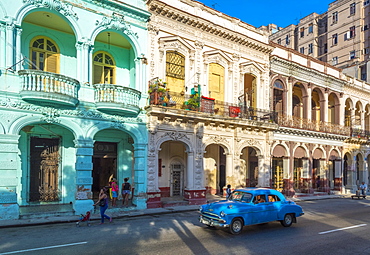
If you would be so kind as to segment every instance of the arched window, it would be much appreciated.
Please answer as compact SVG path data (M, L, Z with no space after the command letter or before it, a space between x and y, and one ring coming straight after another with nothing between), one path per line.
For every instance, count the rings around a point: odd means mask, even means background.
M281 81L277 80L274 82L273 99L273 111L275 111L277 113L282 114L283 112L283 85Z
M166 81L168 85L167 85L170 90L170 91L177 92L181 92L185 90L185 57L181 54L175 51L168 51L166 54Z
M94 77L93 82L95 84L114 84L115 82L115 63L113 58L108 53L104 52L98 52L94 54L93 62L94 60L93 77Z
M217 100L224 101L224 76L225 70L224 72L224 67L216 63L213 63L209 64L209 96Z
M30 49L31 61L31 69L37 69L49 72L58 73L59 71L59 51L57 46L51 39L44 37L38 37L31 41Z

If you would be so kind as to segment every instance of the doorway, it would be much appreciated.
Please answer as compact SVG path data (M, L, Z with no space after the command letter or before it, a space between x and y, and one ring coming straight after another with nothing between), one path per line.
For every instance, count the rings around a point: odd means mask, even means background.
M103 186L109 186L109 181L111 177L117 178L117 144L108 142L95 142L94 146L93 165L93 180L92 191L95 199L98 195L100 190Z
M29 202L54 202L59 201L59 173L58 175L60 158L59 150L60 138L48 138L30 137L30 181L29 198Z
M171 177L171 196L182 196L183 194L183 166L180 164L172 164L171 167Z

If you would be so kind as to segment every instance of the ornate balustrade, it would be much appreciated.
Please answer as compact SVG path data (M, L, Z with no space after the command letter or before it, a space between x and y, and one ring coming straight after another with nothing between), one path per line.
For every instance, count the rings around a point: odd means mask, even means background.
M342 135L346 136L350 136L351 132L350 127L343 126L341 125L312 120L301 118L293 116L290 116L279 114L277 120L277 122L280 126L300 129L313 131L329 133Z
M107 84L94 84L95 92L95 102L98 110L104 111L108 113L116 114L129 115L137 115L140 110L139 103L141 96L141 92L137 90L128 87L124 87L119 85Z
M193 97L179 93L171 92L161 92L155 91L150 93L149 102L150 105L157 105L163 107L167 107L175 109L181 109L194 112L198 112L200 114L207 114L212 116L247 119L249 120L260 121L266 122L275 123L276 121L275 113L271 111L258 109L254 108L241 106L237 104L227 103L227 102L215 100L211 98L203 97Z
M22 80L22 90L20 94L23 100L36 102L41 103L56 104L70 106L75 106L78 102L78 96L79 82L73 78L69 77L59 74L30 69L28 70L23 70L17 71Z

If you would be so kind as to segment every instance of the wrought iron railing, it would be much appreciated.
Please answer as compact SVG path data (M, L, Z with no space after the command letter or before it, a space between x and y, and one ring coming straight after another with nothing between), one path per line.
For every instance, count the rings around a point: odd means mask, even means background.
M70 77L59 74L37 70L27 69L29 70L21 70L17 72L22 79L22 91L47 92L56 93L69 96L77 99L77 96L79 85L78 81Z
M173 92L169 93L169 91L163 92L154 91L150 93L149 101L149 105L158 105L163 107L167 107L175 109L181 109L194 112L198 112L202 114L207 114L211 116L239 118L260 121L269 122L273 123L277 121L275 113L271 111L254 108L250 107L246 107L242 105L229 103L222 101L220 101L205 97L196 97L189 95L185 95L181 93L177 93Z
M327 133L336 134L347 136L351 136L351 131L350 127L344 126L338 124L334 124L325 122L306 119L293 116L289 116L281 114L278 114L277 122L280 126L300 129Z
M139 107L139 101L141 97L141 92L132 88L120 86L121 85L105 84L94 84L95 92L95 102L115 103L122 104L130 105Z
M356 138L364 140L370 141L370 131L356 128L351 128L351 136L352 138Z

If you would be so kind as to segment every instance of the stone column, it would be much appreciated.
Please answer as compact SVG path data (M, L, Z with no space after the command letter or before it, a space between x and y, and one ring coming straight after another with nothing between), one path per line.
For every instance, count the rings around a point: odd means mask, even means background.
M15 70L19 70L23 69L22 64L23 61L20 60L22 60L21 47L21 36L22 30L20 27L16 27L15 30L15 43L16 41L15 50L15 62L18 64L12 68Z
M324 94L324 98L321 102L320 100L320 120L326 123L328 122L328 117L329 113L328 108L328 89L326 89Z
M4 40L0 40L0 56L3 56L0 59L0 67L1 69L6 68L6 41ZM6 26L4 24L0 24L0 38L6 38Z
M147 148L147 144L145 143L135 143L134 146L134 161L135 183L135 187L133 199L133 203L135 204L137 209L145 209L147 208L146 199L147 201L146 190L146 176Z
M324 192L328 192L328 194L330 190L329 183L329 179L327 163L324 159L320 159L319 163L320 169L321 189L320 191Z
M5 43L6 55L5 54L6 62L6 68L10 68L11 66L14 70L16 68L12 66L15 64L15 48L12 46L14 46L15 34L15 25L13 22L13 20L11 20L7 22L6 27Z
M19 161L18 152L18 143L19 135L10 135L0 134L0 198L0 220L19 219L19 210L18 199L20 199L20 195L19 193L21 176L18 175L17 165Z
M76 193L75 202L73 206L75 211L76 215L84 214L88 211L92 209L93 203L94 203L92 195L92 186L93 182L92 173L93 167L92 160L94 144L95 141L91 139L78 139L74 140L76 151L76 161L75 165L76 173Z
M334 163L335 170L334 177L334 189L337 190L342 190L343 188L343 183L342 165L342 161L340 160L335 160Z

